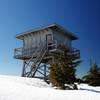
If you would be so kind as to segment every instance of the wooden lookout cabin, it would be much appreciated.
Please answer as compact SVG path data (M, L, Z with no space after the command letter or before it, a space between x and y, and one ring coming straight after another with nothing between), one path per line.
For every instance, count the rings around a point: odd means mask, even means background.
M49 64L52 63L53 59L53 57L52 53L60 52L59 51L57 47L58 45L63 43L69 47L72 52L78 57L79 57L79 50L76 49L72 47L72 41L78 39L77 36L70 32L64 29L64 28L57 24L52 24L47 26L34 29L33 29L29 31L24 32L16 36L16 38L22 40L23 44L23 46L19 48L15 48L14 51L14 58L18 59L23 60L23 62L22 77L37 77L46 79L47 78L49 73L48 70Z

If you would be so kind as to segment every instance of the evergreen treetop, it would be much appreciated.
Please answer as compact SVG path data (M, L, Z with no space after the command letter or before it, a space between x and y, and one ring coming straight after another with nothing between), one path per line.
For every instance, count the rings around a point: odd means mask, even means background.
M88 73L87 72L87 76L86 74L83 78L89 85L96 86L100 86L100 67L97 67L99 66L95 63L93 64L92 64L90 69Z

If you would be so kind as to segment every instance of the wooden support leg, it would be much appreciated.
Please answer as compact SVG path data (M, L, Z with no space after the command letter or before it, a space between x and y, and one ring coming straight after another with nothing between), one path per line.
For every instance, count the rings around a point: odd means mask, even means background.
M44 65L44 80L46 80L46 75L47 77L46 72L47 68L46 67L48 66Z
M23 63L22 73L21 76L24 77L25 77L24 72L25 74L25 60Z

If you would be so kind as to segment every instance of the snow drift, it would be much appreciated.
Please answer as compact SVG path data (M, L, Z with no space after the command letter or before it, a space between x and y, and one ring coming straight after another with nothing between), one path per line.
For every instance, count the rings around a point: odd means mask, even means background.
M0 75L0 100L100 100L100 93L91 91L84 90L84 91L82 90L56 90L51 87L42 80L33 78L26 78L11 76L4 76ZM84 88L86 89L90 89L100 91L100 87L90 87L86 85L82 85L84 84L78 86L79 88L80 89Z

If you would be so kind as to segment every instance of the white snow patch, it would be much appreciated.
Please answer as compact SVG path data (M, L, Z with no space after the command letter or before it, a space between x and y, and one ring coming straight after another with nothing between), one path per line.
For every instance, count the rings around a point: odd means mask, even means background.
M78 89L82 90L86 90L94 92L96 92L100 93L100 87L96 87L90 86L87 84L80 84L79 86L78 84Z
M42 80L34 78L26 78L11 76L4 76L0 75L0 100L100 100L100 93L93 92L89 91L77 90L56 90L51 87ZM79 85L79 89L81 86L81 88L87 86L85 87L90 88L89 86L85 85L81 84L83 85ZM100 92L100 87L96 87L95 90L99 90ZM93 88L95 87L90 87Z

